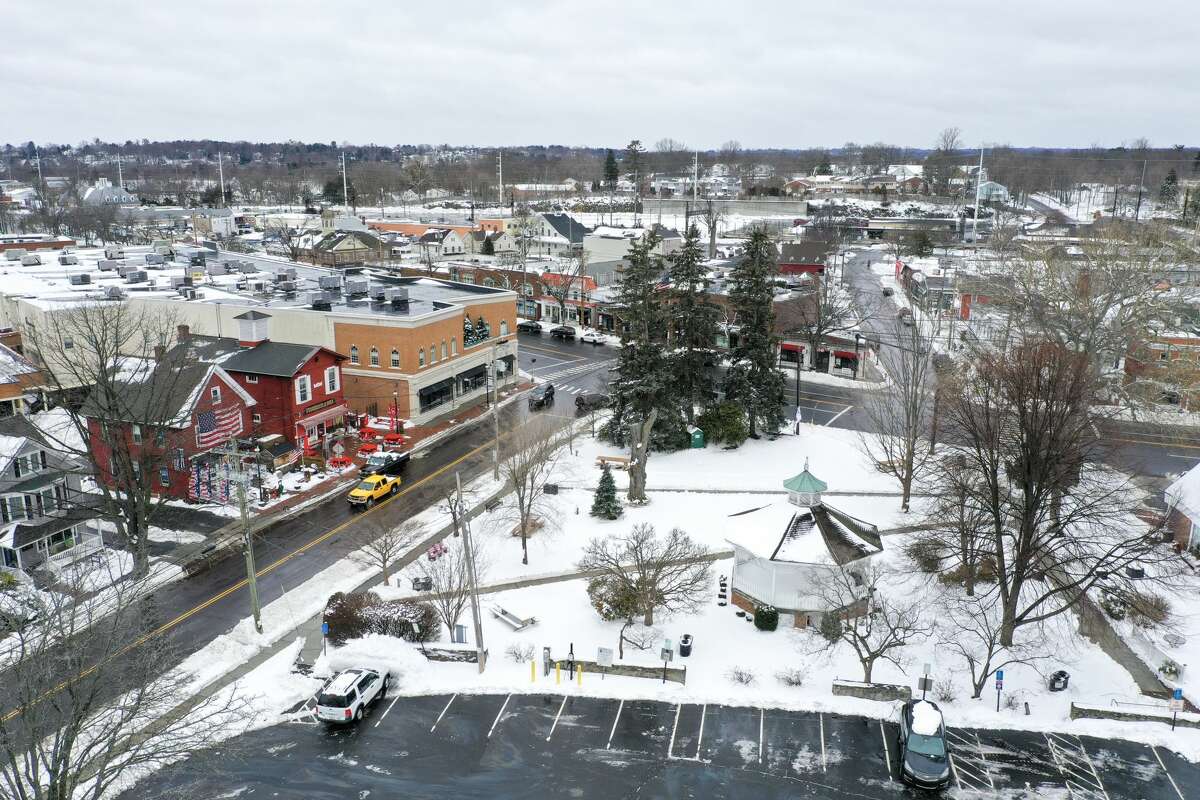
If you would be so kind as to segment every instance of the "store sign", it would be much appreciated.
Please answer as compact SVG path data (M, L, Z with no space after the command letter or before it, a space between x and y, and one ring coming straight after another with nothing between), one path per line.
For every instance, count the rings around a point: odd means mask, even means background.
M329 399L316 403L305 408L303 412L305 415L317 412L333 406L336 404L337 400L334 398L329 398Z

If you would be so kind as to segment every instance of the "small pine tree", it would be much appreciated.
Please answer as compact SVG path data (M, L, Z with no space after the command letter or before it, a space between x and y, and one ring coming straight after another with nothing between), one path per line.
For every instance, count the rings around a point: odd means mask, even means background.
M597 489L594 496L594 500L590 512L591 516L609 520L615 520L621 515L623 510L618 500L615 482L611 469L608 464L604 464Z
M754 626L760 630L767 631L774 631L778 628L779 614L777 609L772 606L759 606L755 608L754 617Z
M841 640L843 631L843 625L841 620L836 613L828 612L822 615L818 627L818 631L824 639L834 645Z
M495 254L495 246L492 237L489 235L482 240L480 251L481 254L490 256Z
M1160 188L1159 199L1161 203L1172 205L1178 201L1178 192L1179 186L1177 173L1172 167L1164 178Z

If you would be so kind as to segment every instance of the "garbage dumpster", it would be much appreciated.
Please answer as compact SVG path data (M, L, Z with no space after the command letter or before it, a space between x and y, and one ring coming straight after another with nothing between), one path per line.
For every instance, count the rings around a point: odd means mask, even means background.
M1049 677L1048 682L1048 687L1051 692L1057 692L1065 690L1068 686L1069 680L1069 674L1063 670L1054 671Z
M686 634L681 637L679 644L679 655L682 657L686 657L690 655L692 648L693 638L690 634Z

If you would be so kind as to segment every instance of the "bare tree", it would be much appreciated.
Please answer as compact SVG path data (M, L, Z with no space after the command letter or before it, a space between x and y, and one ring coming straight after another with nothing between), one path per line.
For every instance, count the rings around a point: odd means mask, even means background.
M267 234L272 234L278 239L280 248L284 251L289 259L293 261L300 261L303 252L302 239L303 234L293 228L283 220L268 224Z
M923 620L920 613L920 598L910 595L890 597L879 589L887 574L879 565L871 563L864 566L848 565L831 569L817 584L817 591L835 624L825 621L821 627L822 635L833 644L845 643L853 649L863 669L863 682L871 683L875 664L881 660L889 662L904 671L898 651L910 642L928 635L933 629L931 624Z
M856 330L869 316L870 310L865 297L857 297L826 273L821 276L815 276L811 289L791 302L778 303L778 325L783 330L795 333L802 337L808 346L808 352L815 354L825 344L828 337Z
M425 560L416 562L406 571L413 577L429 577L431 585L431 594L428 598L439 618L451 634L470 601L470 563L462 537L447 541L447 550L431 561ZM479 536L472 540L472 552L477 579L482 580L487 570L487 559L481 550Z
M564 325L567 321L567 315L566 311L567 301L571 299L573 288L579 286L577 290L582 298L582 288L583 278L586 274L588 259L585 251L581 250L569 258L561 270L554 274L554 280L547 280L548 274L543 274L541 280L544 293L554 299L559 309L559 322Z
M708 236L708 259L716 258L716 241L718 229L724 218L724 211L710 198L703 207L701 218Z
M545 504L545 486L557 463L564 440L555 424L545 417L536 417L513 432L510 439L511 455L500 463L500 474L514 494L517 529L522 545L522 564L528 564L528 537L539 524L538 513Z
M629 534L589 542L579 563L580 571L595 571L617 590L633 598L646 626L654 625L654 611L659 608L669 613L697 610L711 587L711 561L709 550L703 545L694 541L681 529L675 528L665 537L658 537L652 525L643 523L634 526Z
M392 565L417 542L423 531L423 526L412 520L408 520L397 526L393 526L383 521L378 514L364 518L361 525L355 527L353 536L367 560L381 571L384 586L390 585L390 570Z
M54 800L108 797L141 771L156 769L186 757L230 735L248 717L243 701L235 700L236 693L221 692L193 701L195 675L180 669L166 669L180 658L170 637L157 635L138 601L147 588L141 581L117 581L102 602L75 603L72 591L34 594L27 600L37 622L1 618L13 631L5 641L9 654L5 676L6 713L0 716L0 796L25 800Z
M943 578L948 576L962 585L967 597L973 596L989 552L988 521L986 510L980 507L977 498L979 493L978 476L967 467L966 458L960 453L952 453L932 463L929 482L939 489L928 519L930 530L921 537L945 555L939 559L939 569Z
M920 324L907 325L895 322L895 342L881 348L880 355L891 383L887 390L867 393L864 398L864 408L872 424L872 432L863 432L861 439L863 448L881 472L894 476L901 484L901 509L908 512L913 486L924 471L930 452L921 442L929 429L935 379L929 354L932 337L923 333Z
M1022 643L1007 647L1001 644L1002 616L994 593L947 601L941 609L938 631L938 646L958 655L966 665L971 678L973 699L980 698L989 678L998 671L1014 664L1033 664L1048 657L1045 639L1036 625Z
M55 446L86 461L97 478L98 512L116 527L117 534L134 554L136 577L145 576L149 565L149 528L153 517L167 496L158 494L159 469L177 465L179 444L195 434L179 416L188 389L210 368L179 352L167 356L167 347L176 340L179 319L172 311L161 311L123 301L94 301L54 310L44 316L42 325L27 325L26 352L41 368L52 391L60 397L87 395L79 413L67 413L68 429L48 435Z

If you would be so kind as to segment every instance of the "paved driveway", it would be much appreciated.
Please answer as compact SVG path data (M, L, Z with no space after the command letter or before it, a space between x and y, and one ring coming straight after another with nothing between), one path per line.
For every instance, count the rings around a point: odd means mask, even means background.
M459 695L386 699L357 727L326 729L309 718L252 733L160 773L123 796L131 800L175 791L190 797L249 796L319 800L353 798L625 798L629 797L764 798L894 798L927 796L898 783L894 724L867 718L747 707L620 700L557 695ZM1200 796L1200 769L1169 751L1129 742L1023 732L950 729L954 782L944 795L957 798L1105 800L1185 800Z

